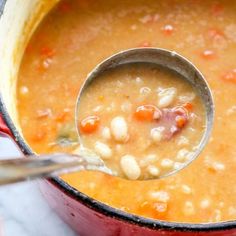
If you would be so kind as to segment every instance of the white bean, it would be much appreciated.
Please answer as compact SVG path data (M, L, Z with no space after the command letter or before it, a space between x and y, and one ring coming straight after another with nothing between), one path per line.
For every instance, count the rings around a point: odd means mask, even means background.
M180 146L184 146L189 144L189 139L184 136L180 136L177 142L177 145Z
M120 163L121 168L128 179L135 180L139 178L141 174L141 170L134 156L128 155L126 155L121 158Z
M213 164L212 162L212 168L217 171L221 171L225 170L225 165L222 163L218 162L214 162Z
M228 210L228 214L231 216L236 216L236 208L234 206L230 206Z
M20 89L20 93L21 95L25 95L29 93L29 91L28 87L24 86L21 86Z
M160 170L156 167L152 165L149 165L147 169L150 175L151 174L153 176L158 176L160 174Z
M124 148L122 144L117 144L115 147L116 152L118 153L122 153L124 149Z
M180 102L184 103L193 101L195 99L196 95L193 93L187 93L187 94L179 96L178 98Z
M111 138L111 134L110 129L109 127L104 127L102 130L102 137L107 140L109 140Z
M143 83L143 81L140 77L136 77L135 82L138 84Z
M131 112L132 107L132 103L128 101L125 101L121 106L121 110L124 112Z
M190 152L186 149L182 149L178 151L176 158L177 160L183 162L181 161L185 161L188 156Z
M174 88L168 88L163 90L158 93L159 98L158 107L161 108L167 107L172 104L176 96L177 90Z
M168 192L161 190L160 191L150 192L150 194L149 194L151 198L161 202L168 202L170 198L170 196Z
M191 188L187 185L182 185L181 188L183 193L187 194L191 194L192 192Z
M96 106L93 110L94 112L98 112L102 110L103 108L103 106Z
M196 214L195 213L195 209L193 203L190 201L186 201L184 207L183 212L184 210L184 214L188 216Z
M140 94L143 95L147 95L151 93L151 89L148 87L142 87L140 90Z
M111 158L112 154L112 152L111 148L107 145L101 142L97 141L95 144L95 150L97 153L98 154L103 158L101 159L107 159Z
M173 168L176 170L179 170L184 167L182 166L185 164L178 162L174 162Z
M161 166L162 167L168 169L173 168L174 162L170 159L163 159L160 164Z
M209 207L210 205L210 200L209 199L205 199L200 202L200 207L203 209L205 209Z
M149 165L158 160L158 158L156 154L151 154L147 155L147 156L140 160L139 164L141 167L145 167Z
M169 106L173 101L173 96L171 95L168 95L161 97L158 103L158 107L160 108L164 108Z
M116 116L111 122L111 132L113 136L116 141L124 142L127 141L128 137L128 128L127 124L125 120L122 116Z
M152 129L150 134L152 139L154 143L159 143L163 138L163 133L165 129L164 127L156 127L158 128L154 128Z

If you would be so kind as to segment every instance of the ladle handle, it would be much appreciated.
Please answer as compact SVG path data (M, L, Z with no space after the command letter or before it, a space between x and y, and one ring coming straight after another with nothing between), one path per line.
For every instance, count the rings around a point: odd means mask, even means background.
M81 156L66 154L51 154L53 155L37 156L32 156L24 158L10 159L0 161L0 185L4 185L6 184L18 182L26 180L31 180L37 178L46 177L60 174L70 172L84 170L93 169L97 169L103 165L100 163L91 163L85 158Z

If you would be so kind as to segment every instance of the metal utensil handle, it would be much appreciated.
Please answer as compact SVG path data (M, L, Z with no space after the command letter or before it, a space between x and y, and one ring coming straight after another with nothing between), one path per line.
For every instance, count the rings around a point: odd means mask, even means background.
M31 156L26 158L22 158L3 160L0 161L0 185L4 185L6 184L18 182L26 180L31 180L37 178L45 177L60 174L76 171L87 170L96 170L105 171L101 168L103 167L103 163L99 161L91 161L91 159L87 159L81 156L66 154L53 154L49 155L39 156L35 157Z

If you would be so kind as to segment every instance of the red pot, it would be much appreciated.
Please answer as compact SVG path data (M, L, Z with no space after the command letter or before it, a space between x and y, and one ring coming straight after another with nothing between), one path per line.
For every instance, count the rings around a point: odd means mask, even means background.
M139 235L156 236L160 235L171 236L205 235L212 236L223 235L236 236L236 221L210 224L195 224L173 223L149 219L137 216L112 208L87 196L73 188L59 178L43 179L40 184L43 193L48 202L62 218L66 222L77 232L81 235L112 236L120 235L124 236L133 235ZM17 127L16 121L13 110L11 106L12 102L8 102L12 99L10 92L14 86L9 82L17 72L23 50L27 42L34 29L43 17L58 0L24 0L21 5L18 0L0 0L0 87L1 91L0 98L0 133L4 133L14 140L25 155L34 154L22 137ZM24 40L18 40L23 34L24 31Z

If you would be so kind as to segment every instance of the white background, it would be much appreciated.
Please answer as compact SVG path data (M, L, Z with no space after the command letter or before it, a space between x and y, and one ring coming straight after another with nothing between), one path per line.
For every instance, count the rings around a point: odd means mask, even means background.
M42 196L39 189L37 181L27 182L16 184L0 187L0 229L2 228L2 232L0 231L0 236L73 236L77 235L51 210ZM21 155L19 151L13 142L8 139L4 138L0 135L0 158L2 159L6 157L14 156L15 157Z

